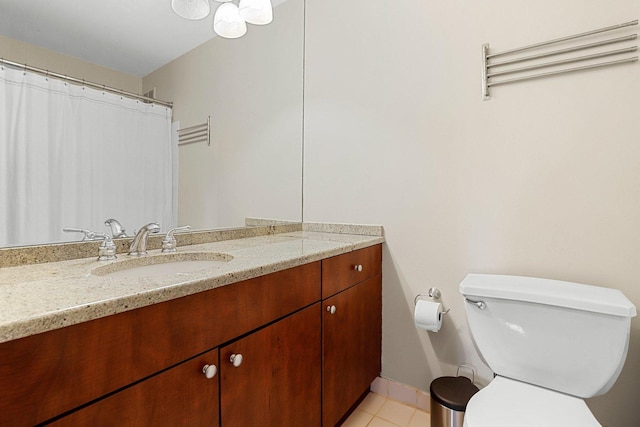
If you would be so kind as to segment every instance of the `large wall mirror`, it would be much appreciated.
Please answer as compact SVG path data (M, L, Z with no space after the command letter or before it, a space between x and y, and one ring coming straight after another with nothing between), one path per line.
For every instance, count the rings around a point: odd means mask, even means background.
M265 26L251 26L242 38L230 40L215 36L211 26L214 11L219 3L211 1L212 14L200 21L187 21L172 13L169 0L137 0L134 5L128 0L106 2L97 0L44 2L32 7L22 0L5 0L0 5L0 57L66 74L65 54L82 59L68 75L122 88L137 93L154 92L156 98L173 102L173 128L183 128L205 123L210 116L211 128L211 143L180 144L177 149L176 211L177 219L173 225L191 225L193 230L244 226L247 216L292 221L302 221L303 67L304 33L304 0L274 0L273 23ZM144 34L156 38L146 42L156 46L165 46L168 53L163 57L148 58L145 50L124 48L134 40L117 39L118 33L123 31L122 16L134 25L145 26L147 21L155 23ZM124 77L115 84L95 70L83 73L82 60L118 70ZM199 34L182 52L176 42L192 32ZM100 232L109 232L103 224L67 224L81 228L98 228ZM80 45L78 50L69 53L63 34ZM122 224L130 232L144 224ZM148 68L133 66L136 57ZM61 241L79 240L82 236L75 235ZM110 39L101 38L101 32L112 35ZM27 244L54 243L50 241L38 241ZM162 232L171 226L162 224Z

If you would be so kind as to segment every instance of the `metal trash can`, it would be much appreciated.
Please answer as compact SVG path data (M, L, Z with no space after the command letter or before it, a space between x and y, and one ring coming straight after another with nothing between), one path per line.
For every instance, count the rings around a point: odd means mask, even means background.
M464 415L467 404L471 398L479 389L472 383L470 379L462 376L455 377L441 377L433 380L430 386L430 391L431 399L430 403L431 427L463 427Z

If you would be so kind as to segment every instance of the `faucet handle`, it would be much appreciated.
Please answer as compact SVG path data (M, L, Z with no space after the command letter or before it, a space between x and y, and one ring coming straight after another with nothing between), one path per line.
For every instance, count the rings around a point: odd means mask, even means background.
M65 232L73 232L84 233L82 240L83 241L95 240L97 236L99 233L94 232L90 230L77 228L66 227L62 229Z
M174 238L173 234L177 231L183 231L190 230L191 228L191 226L187 225L185 226L177 227L172 229L167 232L167 236L169 236L172 238Z
M116 259L116 246L112 239L112 237L105 233L100 233L84 229L72 228L63 228L63 232L80 232L85 234L82 241L103 240L103 241L99 247L98 261L108 260L112 260Z
M99 247L98 254L98 261L103 261L112 260L116 259L116 246L112 239L112 237L105 233L95 233L95 237L103 239L103 241Z
M162 252L176 252L176 248L177 244L176 238L174 236L174 232L179 231L189 230L191 228L188 224L187 226L177 227L172 229L167 232L162 242Z

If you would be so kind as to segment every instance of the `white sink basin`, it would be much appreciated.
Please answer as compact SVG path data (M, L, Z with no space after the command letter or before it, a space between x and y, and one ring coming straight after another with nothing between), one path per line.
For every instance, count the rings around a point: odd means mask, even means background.
M216 253L174 253L172 254L161 254L127 259L98 267L92 270L93 275L113 278L158 276L175 275L179 275L202 271L223 265L233 259L231 255Z

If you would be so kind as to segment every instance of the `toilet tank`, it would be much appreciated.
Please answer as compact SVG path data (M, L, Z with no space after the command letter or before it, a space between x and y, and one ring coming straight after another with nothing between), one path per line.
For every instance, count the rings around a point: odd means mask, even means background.
M616 380L623 366L627 353L630 330L630 319L636 315L636 308L620 291L613 289L560 281L527 277L479 274L470 274L460 283L460 290L466 301L465 305L470 330L478 350L485 361L495 374L576 396L586 398L606 393Z

